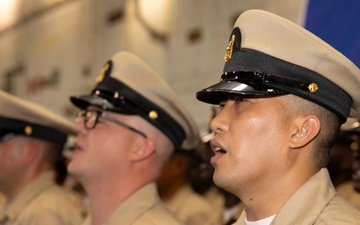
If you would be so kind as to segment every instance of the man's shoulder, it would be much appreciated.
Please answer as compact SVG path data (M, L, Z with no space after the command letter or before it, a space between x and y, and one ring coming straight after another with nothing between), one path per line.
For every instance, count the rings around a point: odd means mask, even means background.
M38 195L33 198L28 204L29 205L24 206L22 214L27 215L39 215L44 214L61 216L66 217L68 216L81 219L81 210L74 202L70 197L68 193L65 191L63 187L58 186L54 184L54 185L49 187L45 189Z
M46 203L49 207L49 202L45 202L50 200L55 204L65 204L67 203L72 204L71 196L70 191L63 187L55 184L53 184L45 189L38 195L36 200L33 200L39 204Z
M360 211L351 205L344 199L340 196L339 195L335 195L332 199L327 205L324 209L319 216L318 221L318 222L314 224L328 224L328 222L337 222L335 221L341 222L342 225L349 224L360 224Z
M27 201L8 212L11 217L11 224L21 224L26 221L27 224L64 224L71 225L80 224L83 219L82 217L81 210L76 207L67 197L65 194L59 196L55 194L63 193L57 191L53 192L47 190Z
M192 190L190 186L186 186L181 189L177 195L172 201L176 201L181 202L182 208L191 210L208 211L213 211L213 209L211 206L210 202L203 196L199 194ZM181 203L177 203L175 204L179 204Z
M163 203L159 202L156 206L150 209L144 216L150 220L156 222L153 224L166 224L181 225L183 224ZM157 222L162 219L163 220L162 223Z

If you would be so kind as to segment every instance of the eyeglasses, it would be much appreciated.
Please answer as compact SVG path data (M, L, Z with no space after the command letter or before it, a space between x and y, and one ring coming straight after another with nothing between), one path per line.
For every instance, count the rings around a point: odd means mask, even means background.
M84 120L84 124L85 128L90 130L95 128L97 123L98 123L99 117L101 117L106 120L110 121L128 129L144 137L145 138L147 138L147 136L142 132L128 125L127 125L120 121L108 115L103 111L97 110L80 110L77 114L76 118L83 118Z
M0 132L1 133L0 136L0 142L4 142L11 139L15 137L16 134L12 132L8 133L9 132L4 133Z

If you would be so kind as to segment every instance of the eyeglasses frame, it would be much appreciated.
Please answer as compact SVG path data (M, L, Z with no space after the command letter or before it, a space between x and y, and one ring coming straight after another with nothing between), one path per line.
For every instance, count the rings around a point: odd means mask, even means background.
M145 138L147 138L147 135L135 128L126 124L111 116L110 116L103 111L99 110L93 110L81 109L77 114L76 118L80 118L80 117L84 119L84 127L89 130L94 129L98 123L99 117L101 117L106 120L114 123L130 130L140 135ZM97 114L96 115L94 123L90 128L87 124L89 120L89 116L86 115L90 112L90 113L94 112Z

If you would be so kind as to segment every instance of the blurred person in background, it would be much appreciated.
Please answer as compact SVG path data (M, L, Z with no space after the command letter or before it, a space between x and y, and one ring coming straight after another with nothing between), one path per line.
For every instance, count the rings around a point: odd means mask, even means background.
M346 181L339 184L336 188L337 193L341 196L345 198L348 202L360 210L360 128L358 127L352 129L345 132L347 137L352 141L348 145L348 151L351 151L352 155L352 159L350 164L348 165L348 161L345 161L344 164L351 167L351 171L346 173L346 176L350 175L350 179Z
M44 107L22 99L0 90L0 192L4 194L6 199L2 217L0 219L0 224L5 225L15 224L30 225L48 224L55 225L77 225L82 222L81 211L74 203L69 196L67 191L56 182L62 182L66 176L65 171L58 168L64 168L65 160L62 153L65 144L69 135L74 133L70 122Z
M75 145L75 150L67 167L70 173L82 184L90 201L90 213L84 224L99 225L136 225L157 224L172 225L183 224L162 202L158 194L155 181L159 178L163 166L175 149L188 150L194 149L199 143L198 129L195 122L180 99L165 81L151 68L144 62L132 53L122 51L117 53L105 64L96 80L96 85L91 93L76 97L71 97L71 102L80 109L74 127L77 135L74 141Z
M216 213L215 208L201 195L194 191L191 181L192 172L201 164L201 159L197 152L197 150L185 151L178 150L173 153L164 165L160 178L156 181L161 199L174 214L178 216L186 225L198 225L203 224L214 225L218 224L214 216Z
M352 151L350 147L351 147L352 140L348 132L341 131L335 141L331 149L329 162L327 166L329 173L330 177L335 188L342 184L351 180L353 171L353 155Z

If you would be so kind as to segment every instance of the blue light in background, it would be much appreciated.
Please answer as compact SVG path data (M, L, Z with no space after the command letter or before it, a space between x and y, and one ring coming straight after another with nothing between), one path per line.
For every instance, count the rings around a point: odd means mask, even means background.
M308 30L315 34L331 45L351 60L360 68L360 0L309 0L308 9L305 26Z

